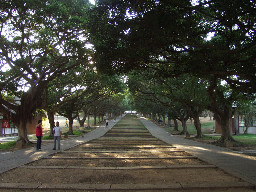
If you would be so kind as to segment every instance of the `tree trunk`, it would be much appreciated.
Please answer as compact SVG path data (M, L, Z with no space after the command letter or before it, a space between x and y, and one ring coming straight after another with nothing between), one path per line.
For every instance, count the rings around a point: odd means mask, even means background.
M214 112L214 117L221 127L222 131L222 135L220 139L216 142L222 145L226 145L231 142L235 142L231 134L230 127L230 120L232 113L232 100L225 98L225 95L223 91L218 89L217 85L218 79L215 75L210 83L209 89L208 90L210 98L212 112Z
M87 127L90 128L90 115L88 113L88 123Z
M166 125L165 120L166 122L165 118L165 115L163 115L163 125Z
M234 118L235 132L236 135L239 135L239 114L238 110L235 110L234 114Z
M69 135L73 135L74 134L73 131L73 118L71 115L69 118L68 116L69 124L69 129L68 133Z
M84 127L84 124L86 120L86 115L85 113L82 119L81 120L78 114L78 120L80 127Z
M170 127L171 127L171 120L172 119L168 118L168 122L167 126Z
M199 117L198 113L197 115L196 113L193 118L194 120L194 125L196 129L197 133L196 137L198 138L202 138L203 136L201 128L201 123Z
M172 119L174 120L174 129L175 131L179 131L178 128L178 122L176 118Z
M30 143L31 143L28 138L27 135L27 127L26 129L27 121L25 120L21 120L17 126L18 128L18 139L16 143L16 147L20 149L21 148L22 148L26 145Z
M171 118L170 114L167 114L167 119L168 117L167 122L167 126L170 127L171 127Z
M231 134L230 127L230 121L229 123L230 119L228 118L224 118L226 119L222 119L221 122L222 134L221 139L220 139L222 143L226 143L228 141L234 141L234 140Z
M246 126L246 130L245 128L244 134L248 134L248 128L250 127Z
M248 132L249 124L249 120L248 116L245 115L244 118L244 123L246 130L245 128L244 134L247 134Z
M153 113L152 117L155 122L156 120L156 115L157 114Z
M94 114L94 126L96 126L97 122L97 116L98 115Z
M232 112L232 108L231 107L223 106L224 110L224 112L222 113L218 113L216 116L216 121L220 124L222 132L222 136L221 137L217 142L225 145L230 142L235 142L235 141L232 136L230 128L230 120Z
M52 111L47 111L47 113L50 125L50 136L54 136L53 135L52 131L55 125L54 118L54 114L56 114Z
M188 134L186 122L187 122L187 119L183 118L182 117L181 121L183 129L181 133L181 135L186 135L187 137Z

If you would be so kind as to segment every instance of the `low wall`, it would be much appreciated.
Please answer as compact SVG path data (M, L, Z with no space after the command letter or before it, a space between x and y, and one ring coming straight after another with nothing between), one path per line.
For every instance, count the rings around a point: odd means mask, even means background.
M249 127L248 130L248 134L256 134L256 127ZM244 133L244 132L246 128L244 127L240 127L239 129L239 133L242 133L240 134Z

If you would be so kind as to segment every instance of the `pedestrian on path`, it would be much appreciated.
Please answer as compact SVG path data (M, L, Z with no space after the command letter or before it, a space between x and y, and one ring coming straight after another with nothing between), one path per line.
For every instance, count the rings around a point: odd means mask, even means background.
M36 150L39 151L41 150L42 136L43 136L42 129L42 120L38 120L38 123L36 127L36 133L37 141Z
M59 122L56 122L56 126L53 128L54 138L54 146L53 150L56 150L56 142L58 142L58 150L60 150L60 141L62 133L62 129L63 128L59 127Z
M68 120L66 118L66 125L64 126L68 127Z

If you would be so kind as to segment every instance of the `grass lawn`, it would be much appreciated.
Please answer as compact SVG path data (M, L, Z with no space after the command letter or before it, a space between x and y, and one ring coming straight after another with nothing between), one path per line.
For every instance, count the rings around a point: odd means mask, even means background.
M233 138L237 141L244 144L252 146L256 146L256 134L244 134L240 135L233 135ZM220 139L220 136L205 136L205 137L201 139L203 140L214 140L218 141L216 140Z
M7 150L15 147L16 143L16 141L9 141L11 142L1 143L0 144L0 150Z
M215 122L213 121L209 121L211 122L201 122L201 127L203 134L208 134L213 133L213 132L215 129ZM188 123L187 126L188 132L193 135L194 134L196 134L196 130L194 124ZM182 130L182 126L180 126L178 128L180 132ZM172 130L173 130L173 127L169 128Z
M256 146L256 134L242 134L240 135L233 135L233 138L237 141L242 143L245 144L252 146ZM202 128L201 126L203 134L212 134L215 129L215 122L213 121L210 121L206 122L201 122ZM188 121L187 125L188 131L191 135L192 135L196 134L196 130L193 124L192 124ZM219 138L220 140L220 136L210 136L208 135L204 137L200 140L216 140L216 142ZM183 130L182 129L182 126L179 126L179 131ZM170 129L171 133L173 131L173 127L171 127Z
M233 138L238 141L249 145L253 145L256 146L256 134L245 134L241 135L234 135Z

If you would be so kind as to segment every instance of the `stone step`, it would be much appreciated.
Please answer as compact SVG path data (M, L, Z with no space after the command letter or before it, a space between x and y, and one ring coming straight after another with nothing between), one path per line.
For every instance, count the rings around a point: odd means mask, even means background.
M204 168L216 168L216 166L212 165L181 165L163 166L142 166L124 167L90 167L72 166L34 166L24 165L26 166L21 166L21 168L34 169L75 169L94 170L129 170L148 169L184 169L195 168L199 169Z
M254 186L246 182L242 182L218 183L189 183L183 182L185 183L180 183L158 184L160 185L154 184L75 184L71 183L65 184L52 184L30 183L0 183L0 189L10 189L14 190L16 189L31 190L35 191L36 190L40 191L41 190L91 190L96 191L100 190L104 191L109 190L123 191L134 190L148 190L153 191L160 190L158 191L167 190L189 190L204 191L208 191L217 190L215 191L230 189L233 191L242 191L246 190L248 192L253 191Z
M124 151L126 152L122 151L77 151L73 150L75 151L63 151L60 153L129 153L127 154L134 153L162 153L166 152L171 153L180 152L184 152L186 151L182 150L168 151L170 150L166 151L168 150L162 151L163 150L159 151Z
M50 157L46 157L42 159L93 159L91 160L96 159L134 159L132 160L137 159L197 159L197 157L191 156L181 156L165 157L65 157L54 156Z

